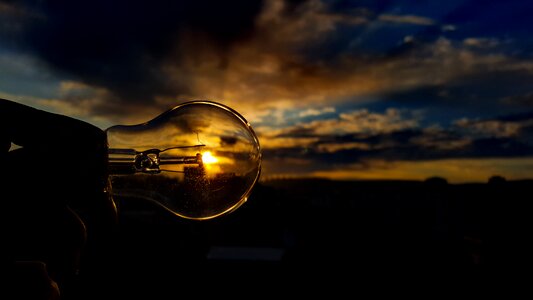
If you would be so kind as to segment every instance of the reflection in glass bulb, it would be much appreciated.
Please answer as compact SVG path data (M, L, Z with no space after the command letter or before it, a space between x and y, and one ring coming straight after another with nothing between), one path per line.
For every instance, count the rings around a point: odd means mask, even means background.
M213 218L236 209L245 202L260 175L261 157L259 142L249 123L239 114L231 108L214 102L204 101L193 101L178 106L143 124L131 126L114 126L106 130L109 144L109 167L113 194L117 196L137 198L153 201L181 217L200 220Z
M202 154L202 162L205 164L213 164L218 162L218 159L211 154L211 152L207 151Z

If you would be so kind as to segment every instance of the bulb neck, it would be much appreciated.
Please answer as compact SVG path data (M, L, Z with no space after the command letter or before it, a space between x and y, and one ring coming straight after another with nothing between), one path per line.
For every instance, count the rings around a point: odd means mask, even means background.
M199 166L203 166L202 156L199 152L194 156L160 156L161 150L157 149L152 149L140 152L133 149L110 148L108 151L108 167L110 175L122 175L139 173L154 174L158 174L162 171L159 166L166 165L171 165L194 164Z

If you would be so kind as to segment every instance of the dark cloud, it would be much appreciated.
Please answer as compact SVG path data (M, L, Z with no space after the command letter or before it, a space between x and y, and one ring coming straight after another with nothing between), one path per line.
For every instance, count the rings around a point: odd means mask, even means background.
M432 145L425 146L408 143L402 143L396 140L394 135L373 136L372 140L389 141L388 145L381 147L375 146L368 149L355 148L342 150L331 153L319 151L315 148L305 148L297 147L273 149L266 149L264 152L265 159L286 158L298 158L325 163L337 164L351 164L363 162L370 159L381 159L387 161L414 161L433 160L455 158L498 158L527 157L533 155L533 146L511 138L491 138L475 140L463 146L452 149L439 148ZM409 135L413 138L423 136L421 132L406 132L396 135L404 138ZM450 138L449 142L453 142L460 141Z
M531 92L521 95L516 95L504 97L502 100L502 102L509 105L527 107L533 107L533 92Z
M528 121L533 120L533 111L528 111L530 112L524 112L516 114L507 115L496 117L495 119L499 121L510 122L515 122Z
M533 104L533 95L530 91L530 83L533 79L533 73L524 66L520 70L520 62L506 70L504 65L501 66L502 70L488 70L486 66L475 68L442 83L434 84L427 84L410 89L395 91L386 94L381 97L388 105L413 108L428 108L428 114L432 114L434 122L440 122L447 123L450 118L465 117L476 117L487 118L503 114L515 115L521 112L526 108L530 108Z
M132 102L152 102L157 95L174 95L188 92L189 87L187 74L177 77L170 78L161 70L168 64L178 66L182 63L184 51L189 51L192 45L182 45L183 36L201 37L197 41L204 44L194 46L215 48L222 57L233 43L243 38L253 30L254 20L261 7L261 1L218 1L214 0L194 1L130 1L126 0L110 1L102 0L80 1L29 1L7 2L12 11L20 12L25 11L33 13L25 15L11 13L9 17L23 25L18 27L16 40L13 33L9 37L9 41L39 57L55 70L64 73L66 77L94 86L108 89L118 100ZM7 31L3 36L8 36Z
M237 138L230 136L221 136L220 139L220 144L224 146L232 146L237 144L238 140Z
M286 157L315 161L316 165L324 166L330 163L332 168L342 165L361 164L368 160L377 159L393 162L398 161L427 161L444 159L467 158L499 158L528 157L533 155L533 113L524 113L490 119L470 120L466 119L460 120L450 127L446 128L429 127L425 128L405 128L390 132L378 132L374 134L369 134L357 132L338 135L331 133L324 134L308 129L304 131L296 130L289 130L278 136L285 138L302 139L302 145L265 150L265 158L270 159ZM314 138L313 142L306 142L310 138Z

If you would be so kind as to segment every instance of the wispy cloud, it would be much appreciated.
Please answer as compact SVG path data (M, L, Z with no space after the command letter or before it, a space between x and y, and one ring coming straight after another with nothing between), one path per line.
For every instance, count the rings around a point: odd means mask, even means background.
M528 107L533 107L533 92L530 92L525 94L519 95L507 96L501 99L501 102L505 104L512 105Z
M430 18L414 15L401 15L387 14L383 14L378 17L378 20L385 22L398 23L405 24L420 25L425 26L434 25L435 21Z
M479 38L471 37L463 40L463 42L465 46L482 48L490 48L498 46L501 42L498 39L494 38Z
M306 122L302 122L285 128L271 132L277 136L316 136L331 135L354 134L361 134L368 135L392 132L416 127L420 116L420 112L413 112L389 108L383 113L371 112L366 109L357 110L340 113L334 118L330 118L319 120L311 120Z
M522 128L533 125L533 119L518 121L487 120L472 120L465 118L453 122L454 124L462 130L466 131L468 135L478 138L509 138L518 136Z
M324 114L333 113L336 111L334 107L325 107L323 108L310 108L299 112L299 117L303 118L311 116L315 117L316 116L322 115Z

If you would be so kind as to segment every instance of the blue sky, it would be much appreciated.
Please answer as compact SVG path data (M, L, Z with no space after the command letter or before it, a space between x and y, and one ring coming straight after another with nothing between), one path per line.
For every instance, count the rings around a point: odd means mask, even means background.
M114 124L133 124L148 120L178 103L195 99L208 99L227 104L243 114L258 132L264 151L264 177L316 176L338 179L422 179L432 176L443 176L453 182L482 181L497 173L511 179L533 177L533 36L533 4L529 1L244 1L196 1L192 2L140 1L14 1L0 1L0 97L79 118L104 128Z

